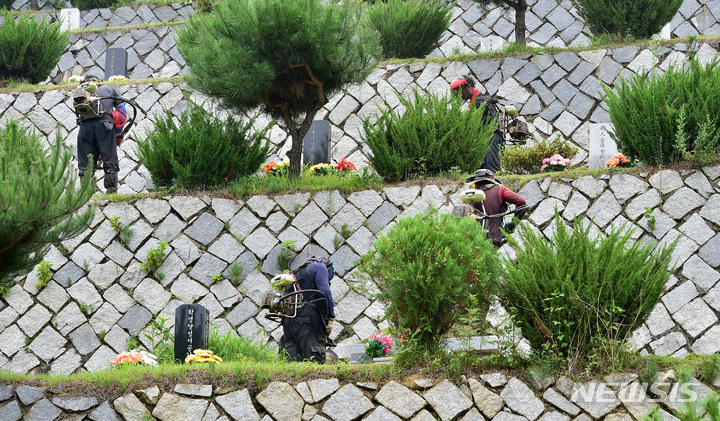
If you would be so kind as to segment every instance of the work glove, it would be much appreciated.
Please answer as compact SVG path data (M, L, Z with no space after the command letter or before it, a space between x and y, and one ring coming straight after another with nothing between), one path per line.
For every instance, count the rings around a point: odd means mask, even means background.
M514 222L508 222L503 226L503 230L508 233L510 234L514 233L516 226Z
M326 334L329 336L333 328L335 319L333 318L329 318L326 327Z
M116 109L116 110L112 112L113 123L116 128L120 130L123 128L127 121L127 114L124 110L120 109Z
M271 283L272 287L277 290L282 289L296 281L293 275L288 273L283 273L279 274L272 278Z

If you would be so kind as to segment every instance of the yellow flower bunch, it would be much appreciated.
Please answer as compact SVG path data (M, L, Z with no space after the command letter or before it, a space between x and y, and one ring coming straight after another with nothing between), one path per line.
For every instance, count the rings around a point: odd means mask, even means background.
M325 163L321 163L319 164L314 165L308 169L308 175L326 175L330 173L335 169L332 165Z
M85 79L81 76L77 75L74 75L69 78L68 82L73 83L79 83L83 81Z
M220 357L213 354L213 351L209 350L197 349L193 351L193 354L188 355L185 359L185 363L188 364L196 363L211 362L219 364L223 361Z
M125 80L126 78L125 76L121 75L113 75L107 80L111 81L120 80Z

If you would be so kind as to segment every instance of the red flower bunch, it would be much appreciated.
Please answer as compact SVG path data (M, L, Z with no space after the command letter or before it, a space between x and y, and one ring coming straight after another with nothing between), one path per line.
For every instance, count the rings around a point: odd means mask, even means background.
M346 160L346 158L342 158L335 166L335 169L340 171L342 172L346 172L357 169L356 166L352 163Z

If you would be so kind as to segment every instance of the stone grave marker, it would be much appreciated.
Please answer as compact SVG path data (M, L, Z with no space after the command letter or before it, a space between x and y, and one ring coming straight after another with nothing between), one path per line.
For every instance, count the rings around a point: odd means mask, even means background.
M75 30L80 28L80 13L79 9L75 8L67 8L65 9L61 9L60 14L61 26L60 31L66 31Z
M176 362L183 363L188 355L192 354L195 349L207 349L209 336L209 310L199 304L183 304L178 307L175 312L175 326L174 353Z
M106 51L105 68L105 80L109 80L111 76L127 76L127 51L122 48L110 48Z
M616 143L610 136L609 131L613 131L613 126L610 124L596 123L598 124L591 124L589 130L589 169L596 169L605 168L605 162L618 152Z
M314 120L308 132L304 138L303 145L303 163L309 165L313 165L321 163L330 163L331 154L330 153L330 137L331 127L329 122L325 120Z

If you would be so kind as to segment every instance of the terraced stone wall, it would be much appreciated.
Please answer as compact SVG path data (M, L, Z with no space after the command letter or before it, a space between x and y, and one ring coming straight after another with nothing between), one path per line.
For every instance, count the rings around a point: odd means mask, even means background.
M293 384L279 381L271 382L261 390L241 384L220 387L207 384L179 384L130 389L120 396L98 398L86 392L80 395L62 392L62 387L14 386L0 386L0 419L5 421L70 419L113 420L139 420L148 417L162 421L179 419L213 421L261 421L284 420L339 421L359 420L370 421L452 421L536 421L588 421L592 420L627 421L641 418L657 409L664 420L678 420L672 414L688 401L701 402L720 387L720 378L703 383L695 379L682 385L675 382L672 371L660 373L653 390L660 391L656 397L646 394L648 386L641 384L636 374L614 374L601 379L584 382L575 382L566 377L555 378L538 378L529 382L497 372L463 377L462 381L436 380L421 378L393 381L382 384L371 382L342 383L336 378L320 378ZM687 399L682 392L690 392Z
M372 282L356 275L355 261L370 248L379 233L392 226L397 219L434 207L448 213L459 200L460 184L389 186L379 191L367 190L344 195L336 191L271 196L259 195L244 201L223 197L153 196L121 202L100 201L91 228L73 240L63 242L60 248L52 247L44 259L52 263L52 280L42 288L34 270L0 300L0 369L21 372L69 373L105 369L116 354L125 350L130 336L146 341L143 334L154 317L166 316L172 326L176 307L185 303L199 303L209 309L212 323L222 334L231 331L259 341L277 340L282 333L277 323L268 320L259 307L263 293L271 289L269 281L279 271L278 258L283 242L294 241L297 254L293 267L314 255L327 255L335 262L337 277L331 288L336 306L337 322L330 336L341 344L355 344L388 325L382 318L385 307L373 298L377 288ZM667 244L680 237L672 258L676 269L661 300L644 325L634 334L633 343L641 352L682 357L690 352L710 354L720 351L720 184L720 165L696 171L664 171L637 175L611 174L553 181L548 177L529 182L519 192L533 206L526 220L547 237L555 231L552 220L556 207L566 222L582 214L584 224L594 220L593 233L599 234L626 223L635 228L634 238L643 242ZM162 241L168 242L167 257L159 271L165 275L159 280L140 269L149 252ZM115 217L133 233L124 243L109 220ZM230 282L229 269L234 262L243 267L237 285ZM489 320L502 323L503 308L495 307ZM653 209L654 227L643 216L646 208ZM511 256L513 251L504 245L499 252ZM224 274L222 282L212 280L216 274Z
M368 165L369 149L363 140L362 119L376 117L386 101L393 107L399 106L398 93L408 98L414 88L426 93L448 94L450 82L460 75L471 73L477 77L482 89L508 103L516 104L521 114L529 123L536 139L543 139L559 135L578 146L580 150L573 164L587 163L592 123L610 123L607 107L600 97L601 82L611 85L621 77L652 69L656 72L664 72L671 64L682 65L687 61L690 50L695 51L695 58L704 64L717 56L720 43L707 43L682 44L655 49L630 46L620 48L530 56L524 55L499 59L483 59L466 62L391 64L379 67L363 82L333 96L315 118L328 120L332 127L332 158L338 160L345 157L360 167ZM23 123L48 136L53 136L59 122L59 133L70 147L75 148L78 128L71 107L70 89L0 94L0 122L27 116ZM228 116L200 94L188 94L185 83L169 81L155 84L141 83L119 86L122 96L135 101L139 107L136 126L132 130L134 137L143 138L153 127L153 117L170 109L177 116L186 108L188 101L200 104L220 116ZM145 192L149 174L137 159L135 141L128 140L119 148L121 193ZM274 160L284 158L292 143L282 127L277 125L268 133ZM133 34L162 45L155 32L148 30L134 30L116 39L132 38ZM153 68L146 62L137 62L132 71ZM257 120L258 125L269 122L265 116ZM150 54L162 55L162 49L154 49ZM96 50L94 54L102 54L103 48Z
M431 53L430 57L450 56L459 53L468 53L499 50L515 39L514 27L515 21L514 11L509 8L501 8L491 5L484 7L471 0L460 0L454 5L450 28L441 37L441 46ZM577 11L570 0L528 0L529 8L526 15L526 24L528 45L543 47L547 46L560 47L589 45L590 31L584 28ZM159 6L154 5L128 6L113 10L105 9L81 12L80 27L115 27L148 23L179 21L187 18L193 7L178 3ZM720 34L720 2L716 0L707 1L685 0L678 12L659 34L660 38L667 39L697 35ZM38 15L53 21L59 17L50 2L40 3L45 12ZM29 0L17 0L12 7L17 10L29 11Z

